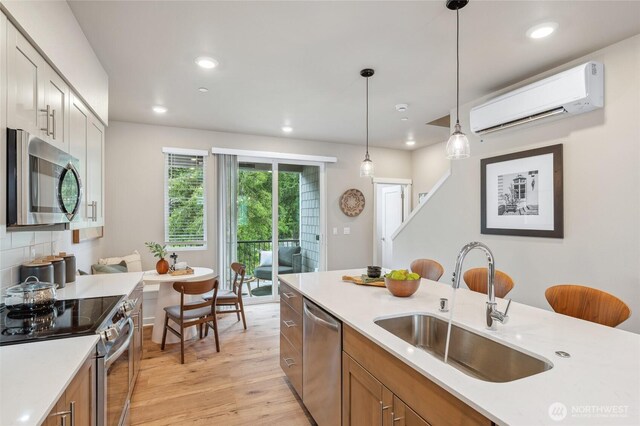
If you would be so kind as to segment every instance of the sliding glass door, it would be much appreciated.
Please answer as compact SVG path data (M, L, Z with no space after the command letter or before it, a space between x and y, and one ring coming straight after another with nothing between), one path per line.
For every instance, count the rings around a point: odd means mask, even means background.
M251 157L239 157L237 185L238 200L237 251L238 261L246 265L248 281L243 294L246 301L270 301L276 299L279 293L278 274L296 273L322 270L324 266L324 253L323 234L324 221L323 184L324 168L322 164L274 160Z

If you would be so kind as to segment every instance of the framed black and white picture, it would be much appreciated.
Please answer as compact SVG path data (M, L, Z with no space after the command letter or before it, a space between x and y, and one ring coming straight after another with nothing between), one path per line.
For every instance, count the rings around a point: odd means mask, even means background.
M563 238L563 169L562 144L550 146L481 160L481 233L486 234Z

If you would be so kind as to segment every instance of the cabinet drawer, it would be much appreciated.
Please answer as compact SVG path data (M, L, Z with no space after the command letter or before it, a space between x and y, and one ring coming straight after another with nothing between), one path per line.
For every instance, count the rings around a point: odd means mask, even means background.
M290 306L286 303L282 302L280 304L280 328L281 332L290 342L296 351L302 354L302 336L303 332L302 327L302 316L298 313Z
M302 357L300 353L296 351L283 334L280 334L280 365L294 388L300 397L302 397Z
M298 291L293 289L292 287L285 283L281 281L280 286L281 300L283 300L291 306L294 310L300 314L302 314L302 303L303 305L302 295Z

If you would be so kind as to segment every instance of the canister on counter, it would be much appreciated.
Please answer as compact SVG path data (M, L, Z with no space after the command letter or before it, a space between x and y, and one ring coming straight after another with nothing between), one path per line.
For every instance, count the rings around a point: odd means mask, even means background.
M19 278L20 282L24 282L27 277L34 276L40 281L43 282L54 283L54 269L53 264L49 261L39 260L35 260L22 264L20 267L20 276Z
M53 255L51 256L47 256L41 260L46 261L53 263L54 273L54 278L53 282L58 285L58 288L64 288L66 284L66 262L64 258Z
M76 259L73 253L61 252L57 255L65 260L66 278L66 283L72 283L76 281Z

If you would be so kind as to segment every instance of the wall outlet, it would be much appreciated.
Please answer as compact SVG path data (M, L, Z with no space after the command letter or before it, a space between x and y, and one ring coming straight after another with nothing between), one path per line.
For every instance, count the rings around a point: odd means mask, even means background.
M343 230L343 234L346 235L350 235L350 227L344 227Z
M338 235L338 229L337 227L333 227L333 232L332 230L333 235Z

